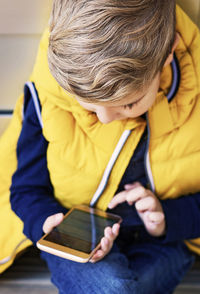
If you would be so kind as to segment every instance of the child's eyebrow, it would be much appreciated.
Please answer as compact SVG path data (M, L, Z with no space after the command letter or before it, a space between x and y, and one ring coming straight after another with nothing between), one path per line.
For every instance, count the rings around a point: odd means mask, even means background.
M130 105L138 102L144 98L146 94L145 94L136 100L127 104L121 105L123 106Z
M135 101L132 103L135 103L143 99L146 95L145 93L144 95L139 98Z

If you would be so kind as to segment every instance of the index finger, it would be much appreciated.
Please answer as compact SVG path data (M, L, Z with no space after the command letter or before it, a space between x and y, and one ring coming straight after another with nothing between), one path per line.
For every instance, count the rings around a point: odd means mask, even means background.
M127 191L123 191L114 196L108 205L108 208L111 209L117 206L117 205L126 201L127 193Z
M146 197L147 193L147 191L143 186L139 185L132 189L123 191L118 194L115 196L113 198L107 207L111 209L117 206L117 205L126 201L131 205L138 200L144 197Z

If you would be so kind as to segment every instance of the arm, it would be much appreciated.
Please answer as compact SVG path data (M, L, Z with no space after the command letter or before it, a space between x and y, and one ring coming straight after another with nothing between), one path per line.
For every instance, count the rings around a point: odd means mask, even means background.
M51 184L47 167L46 154L48 143L44 138L42 134L42 130L35 112L34 105L31 97L25 97L25 115L22 128L17 147L17 151L18 167L12 178L11 193L11 207L24 223L24 234L35 243L41 238L43 231L47 233L55 226L62 221L63 217L62 213L66 213L68 211L56 201L53 195L53 188ZM112 247L113 243L119 232L119 224L115 224L112 228L105 228L105 236L101 241L101 247L95 254L91 260L91 262L96 262L103 258L109 252ZM31 93L25 93L26 95Z
M200 193L195 193L197 194L192 194L187 196L183 196L175 199L169 199L161 201L161 204L165 215L166 223L166 233L164 239L163 237L163 242L166 243L181 240L187 240L196 238L200 237Z
M11 205L13 210L24 223L24 234L35 243L43 234L42 227L44 222L48 216L60 212L66 213L66 209L59 204L55 199L53 195L53 188L51 184L47 167L46 154L48 143L42 135L42 130L37 117L32 99L29 92L25 90L25 114L22 128L17 147L17 156L18 164L17 169L13 176L10 191L11 189Z

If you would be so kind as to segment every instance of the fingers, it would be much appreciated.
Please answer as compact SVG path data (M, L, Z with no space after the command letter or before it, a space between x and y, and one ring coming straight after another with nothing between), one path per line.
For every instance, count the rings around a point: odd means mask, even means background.
M114 224L112 228L110 227L106 227L104 231L105 238L108 240L109 244L113 243L116 238L117 237L119 233L120 226L117 222L116 224Z
M101 240L100 246L101 245L100 249L94 254L90 261L90 262L94 263L100 260L106 255L108 254L111 249L113 245L114 240L115 240L119 233L120 226L117 222L117 224L114 224L112 228L110 227L105 228L104 235L104 236Z
M120 228L120 224L119 223L115 223L117 224L114 224L112 228L112 232L116 240L117 235L118 236Z
M135 203L135 207L140 217L143 222L145 227L150 234L154 236L162 236L165 232L166 227L166 223L164 214L161 203L160 203L159 199L155 196L153 192L149 190L144 188L140 183L137 182L132 184L128 184L124 186L125 190L115 195L111 201L108 206L111 209L115 207L119 204L124 202L128 202L129 206Z
M61 223L64 217L63 213L58 213L53 215L52 215L47 218L44 223L43 228L44 233L48 233L56 226Z
M149 213L148 217L149 221L153 223L160 224L164 219L164 213L160 212L152 212L150 213Z
M89 261L89 262L94 263L100 260L104 257L104 253L103 250L100 249L98 250L97 251Z
M131 184L127 184L124 186L125 190L129 190L140 186L142 185L138 182L135 182Z
M151 235L156 237L161 236L165 234L165 228L166 228L165 224L165 220L164 213L162 212L152 212L146 211L144 214L143 220L146 228L147 230Z
M134 183L136 184L130 185L130 184L125 186L127 190L125 190L115 195L111 201L108 206L111 210L112 209L117 206L117 205L126 201L127 202L131 205L139 199L147 196L147 191L151 192L150 191L145 189L145 188L138 183Z
M115 207L119 204L124 202L127 201L127 192L125 191L123 191L117 194L117 195L113 197L111 201L108 205L108 207L109 209L113 209Z
M146 197L141 199L136 202L135 206L137 210L137 211L141 212L147 210L151 211L152 209L152 211L156 209L157 203L156 199L154 197L150 196L146 196Z

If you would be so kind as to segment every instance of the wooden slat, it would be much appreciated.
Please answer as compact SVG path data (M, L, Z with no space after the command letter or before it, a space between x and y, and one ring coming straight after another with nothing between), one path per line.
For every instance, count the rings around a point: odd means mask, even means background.
M17 99L20 94L22 93L24 84L29 78L29 76L32 70L35 59L40 38L41 37L33 35L25 36L4 36L0 35L0 65L0 87L1 91L0 104L0 109L13 109Z
M41 34L44 28L47 24L51 8L52 0L22 0L14 1L0 0L0 34Z
M30 247L25 254L18 258L12 266L4 273L0 277L0 293L3 294L34 294L57 294L58 292L54 285L50 282L50 274L44 261L39 258L39 252L36 248Z
M41 34L48 20L51 8L52 0L42 0L44 1L37 0L31 1L33 0L22 0L14 1L0 0L0 34ZM199 23L200 11L200 0L177 0L177 3L183 7L196 23Z
M191 17L194 22L200 26L200 0L177 0L176 2L182 7L187 14Z
M197 23L200 29L200 1L199 3L199 12L198 16Z
M2 286L0 289L0 293L3 294L58 294L57 290L51 288L45 287L31 287L33 286L27 287L23 287L19 286L19 287L15 285L14 287L9 287L11 286L5 287L7 286Z
M16 100L23 90L23 84L27 81L32 70L41 33L43 32L44 28L48 26L48 20L51 8L52 0L42 0L44 1L36 0L22 0L14 1L0 0L0 65L0 86L1 90L0 109L13 109L15 104Z

